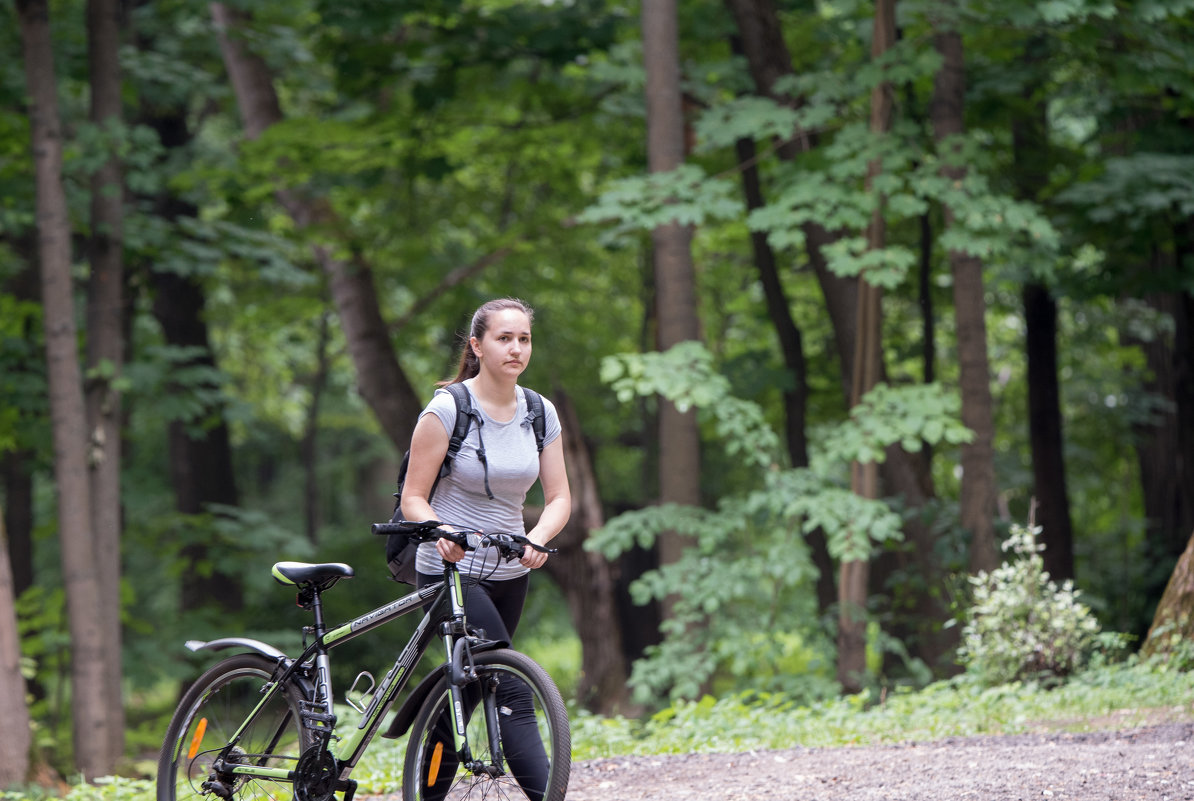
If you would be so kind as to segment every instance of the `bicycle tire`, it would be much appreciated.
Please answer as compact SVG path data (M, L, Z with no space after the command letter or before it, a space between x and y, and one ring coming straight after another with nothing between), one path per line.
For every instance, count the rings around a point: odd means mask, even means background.
M505 775L493 776L473 773L459 764L454 750L448 714L452 704L447 676L437 682L413 722L405 756L403 779L403 798L408 801L470 801L474 799L511 799L517 801L563 801L568 786L571 764L570 732L566 708L556 685L545 671L530 658L509 649L500 649L476 655L474 661L478 679L466 687L466 709L462 711L467 721L468 741L473 757L492 764L483 706L479 708L482 690L493 677L498 680L500 703L511 702L517 709L503 708L499 715ZM530 781L530 776L543 775L542 757L547 759L546 778L542 788L535 786L524 789L521 783ZM520 728L523 737L508 738L509 732ZM529 713L534 712L534 727L530 726ZM542 758L535 750L541 744Z
M227 743L261 700L261 690L273 675L277 666L275 661L256 654L240 654L218 663L199 677L182 698L168 726L158 765L157 801L184 801L205 796L201 785L210 778L211 760ZM298 712L303 690L293 681L270 704L243 734L236 752L265 766L294 768L300 755L314 740L313 734L302 726ZM290 783L241 778L230 785L234 799L292 799L293 787Z

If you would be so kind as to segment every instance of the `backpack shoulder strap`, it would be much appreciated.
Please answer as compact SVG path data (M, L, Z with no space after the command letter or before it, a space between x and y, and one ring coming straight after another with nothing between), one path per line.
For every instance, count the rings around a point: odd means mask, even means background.
M528 411L531 417L532 428L535 435L537 449L540 453L544 447L545 431L545 408L542 396L533 390L523 387L523 392L527 403Z
M461 383L447 384L445 388L453 397L456 404L456 420L449 442L448 448L440 475L447 475L450 471L452 462L459 452L471 424L474 413L470 395L467 388Z

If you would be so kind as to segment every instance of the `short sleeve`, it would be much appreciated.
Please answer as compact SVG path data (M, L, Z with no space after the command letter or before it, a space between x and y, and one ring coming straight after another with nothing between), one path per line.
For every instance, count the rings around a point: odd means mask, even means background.
M456 413L456 405L452 395L447 389L439 388L435 392L431 400L425 408L419 415L420 419L427 414L433 414L439 418L447 433L450 437L455 426Z
M544 414L545 420L543 445L545 447L559 438L562 432L562 428L557 410L553 402L547 398L543 396L544 406Z

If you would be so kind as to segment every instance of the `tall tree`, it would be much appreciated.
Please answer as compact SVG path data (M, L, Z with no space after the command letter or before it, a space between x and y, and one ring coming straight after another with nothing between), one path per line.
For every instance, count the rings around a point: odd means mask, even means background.
M0 742L0 788L22 784L26 781L29 765L29 752L32 741L29 710L26 700L25 682L20 667L21 652L16 617L13 577L8 556L7 537L3 514L0 510L0 715L9 728Z
M204 401L203 413L192 420L172 420L169 425L169 464L177 511L187 515L204 515L213 506L235 507L239 505L239 495L233 463L231 439L222 400ZM202 284L193 277L161 272L155 272L153 312L169 345L189 354L185 363L176 366L181 370L215 371L216 365L205 317L206 295ZM243 588L221 569L217 556L205 541L186 544L182 551L185 563L190 566L182 585L181 602L183 610L194 610L214 605L227 612L243 608ZM175 387L180 392L193 391L195 387ZM213 565L208 569L194 569L207 564ZM168 199L164 205L175 205Z
M212 506L236 507L240 500L223 397L212 384L183 386L171 377L169 391L196 392L202 399L197 410L187 419L172 419L168 425L168 462L176 510L187 516L207 513ZM192 372L207 376L217 370L206 315L206 290L198 276L156 269L149 265L143 268L150 273L153 298L152 311L167 345L186 355L184 362L174 365L175 375ZM188 571L180 592L181 609L192 610L213 606L226 612L243 608L243 593L239 583L230 579L206 540L187 543L181 552ZM165 153L186 153L193 140L184 100L153 103L143 97L138 112L139 122L155 132ZM145 201L152 206L155 215L171 227L199 214L196 206L166 189ZM138 48L144 50L153 46L144 34L137 33ZM195 569L210 564L211 569Z
M994 526L996 495L993 443L994 431L985 317L986 309L983 282L983 261L971 253L951 249L948 256L952 274L963 423L974 432L974 439L961 447L961 478L960 523L971 535L970 572L993 570L999 564ZM962 38L956 26L956 9L952 0L942 0L934 17L934 45L943 62L936 76L931 111L934 134L944 162L941 172L958 186L962 185L967 168L958 162L957 148L964 132L965 70ZM948 203L944 210L946 228L957 226L956 210Z
M398 452L405 451L422 403L397 360L378 301L373 269L359 253L350 259L338 257L327 244L312 245L312 256L328 276L331 292L356 370L359 390ZM283 117L272 74L264 60L246 46L243 33L251 19L221 2L211 3L212 17L219 35L220 47L247 137L254 140ZM279 200L300 227L310 228L332 221L332 211L324 199L304 197L296 192L279 192Z
M1171 575L1159 602L1147 635L1142 645L1142 653L1147 656L1170 653L1183 644L1189 642L1194 633L1194 534L1192 534Z
M624 653L622 623L617 614L615 575L613 565L598 553L583 548L590 533L604 526L599 487L589 448L581 432L581 422L570 399L558 391L553 396L565 432L565 457L573 501L572 514L566 527L553 542L560 552L547 562L546 569L566 596L575 626L581 640L581 677L577 692L579 702L592 711L602 714L624 713L629 696L627 682L629 665Z
M1061 395L1058 371L1058 309L1052 288L1043 280L1034 278L1027 281L1022 291L1026 336L1029 441L1032 456L1035 523L1043 529L1039 540L1045 549L1042 555L1045 570L1058 582L1074 578L1072 524L1067 483ZM1030 78L1013 101L1011 127L1017 193L1021 200L1036 202L1045 188L1053 155L1050 151L1043 69L1049 45L1045 35L1031 35L1024 47L1023 62L1034 66Z
M791 383L783 392L786 440L790 463L795 467L806 467L809 463L806 429L809 387L802 331L792 315L790 303L783 285L777 258L765 232L752 230L750 237L753 258L763 289L767 311L775 330ZM818 570L817 587L818 604L823 616L837 602L833 562L829 554L824 532L819 528L806 535L813 561ZM765 203L757 162L757 149L753 139L743 138L734 143L740 167L747 210L752 211L763 207ZM782 40L773 44L768 40L779 32L767 26L759 11L748 4L730 2L730 11L741 18L755 40L754 49L781 50L780 58L786 58ZM732 51L742 55L741 35L731 38Z
M569 471L575 482L574 501L578 505L569 527L561 535L560 553L550 561L550 572L564 590L574 620L607 621L582 642L584 678L580 687L582 702L594 708L611 709L625 701L627 664L616 612L613 569L598 556L579 547L590 527L600 527L600 514L592 468L581 434L578 418L567 424ZM421 405L398 360L379 303L372 267L360 252L348 260L335 256L328 245L313 245L312 252L316 262L325 271L355 369L360 393L399 452L406 447ZM246 46L245 32L253 22L249 16L222 3L213 3L210 10L220 36L221 50L247 138L255 139L284 119L273 76L264 60ZM296 191L278 192L278 200L300 227L314 228L334 221L334 212L323 198L305 196ZM471 275L507 255L505 247L465 269L458 269L445 277L436 292ZM569 414L564 404L560 413Z
M1165 586L1170 567L1183 551L1180 531L1194 530L1194 457L1194 347L1194 294L1186 288L1194 271L1194 262L1179 240L1175 252L1167 252L1163 244L1157 244L1149 256L1148 281L1155 282L1143 296L1149 306L1172 322L1172 334L1146 340L1134 339L1144 353L1148 370L1142 386L1159 401L1151 417L1138 425L1137 457L1140 469L1147 529L1149 561L1161 568L1149 577L1148 597L1157 598ZM1175 265L1184 256L1187 263Z
M685 128L681 89L676 0L643 0L641 16L646 87L647 144L648 166L650 173L668 172L679 167L685 160ZM691 243L692 227L673 221L654 228L651 237L654 268L659 350L666 350L681 342L700 338ZM696 506L700 504L700 444L695 411L680 412L671 402L660 399L659 426L660 460L659 468L660 502ZM676 532L668 532L659 539L660 561L664 565L676 562L689 543Z
M908 647L909 652L931 666L940 668L952 652L953 632L940 626L951 616L937 588L944 573L938 557L937 534L917 515L905 518L905 537L911 544L911 549L881 554L871 573L871 584L881 592L890 592L887 577L909 572L922 578L923 584L917 588L901 588L913 618L901 621L893 614L891 626ZM756 93L797 109L804 103L803 98L777 90L777 82L795 74L774 0L724 0L734 18ZM838 237L816 222L802 223L808 261L820 285L834 335L844 399L850 402L857 346L860 281L858 277L838 275L829 268L824 249ZM902 498L907 508L920 508L935 494L927 460L893 445L879 468L885 494ZM779 159L790 162L820 144L817 131L799 130L776 150ZM832 589L837 600L832 578L818 590ZM886 373L880 356L881 375Z
M14 584L14 593L17 597L34 584L34 562L33 533L35 524L34 477L38 460L33 444L37 437L31 433L28 438L16 444L0 456L0 491L5 499L3 522L7 532L7 547ZM9 246L22 262L30 266L5 281L3 289L19 302L39 302L39 276L36 266L35 231L8 239ZM43 349L33 319L23 323L22 347L30 356L22 360L26 366L22 370L6 369L6 378L13 379L20 376L28 380L35 371L39 373L35 384L39 397L45 395L41 388L44 359L32 357ZM27 433L34 429L29 410L23 407L19 425ZM6 405L25 407L11 397L6 399Z
M861 689L861 679L865 671L866 643L866 607L869 579L869 560L843 560L839 574L838 680L847 692L856 692ZM852 408L880 382L882 374L881 289L864 278L859 282L857 321L858 330L854 355L850 402ZM876 0L871 48L872 60L878 61L896 43L895 0ZM870 132L881 137L890 131L894 104L894 90L890 81L884 80L873 89L871 95ZM872 462L854 463L851 468L851 490L866 499L879 499L878 463ZM886 243L885 205L881 195L874 198L874 208L867 232L867 247L871 252L883 249ZM876 178L881 174L882 164L877 160L868 165L867 192L877 193Z
M17 0L30 105L31 138L36 180L36 212L53 445L61 557L71 640L71 671L74 765L85 777L93 778L110 773L113 767L108 742L113 737L104 697L107 690L101 602L93 533L87 459L87 427L71 274L71 228L62 175L62 140L47 0Z
M781 351L792 385L783 392L787 449L792 467L807 467L809 463L806 423L808 400L808 379L802 332L793 317L777 264L776 256L764 232L754 231L750 237L754 261L763 289L767 309L778 338ZM829 554L824 532L819 528L805 535L818 573L816 585L819 609L824 616L836 602L836 588L833 562ZM764 201L758 168L755 164L756 148L753 140L741 139L736 144L737 157L742 169L743 184L748 210L762 208Z
M124 722L121 620L121 530L122 399L118 381L123 363L125 318L123 248L123 176L114 146L91 178L89 257L91 270L88 284L86 412L90 441L89 461L92 510L107 674L105 698L112 736L107 742L114 763L124 754ZM87 8L91 122L110 137L119 137L123 118L119 57L120 39L119 2L115 0L89 0Z

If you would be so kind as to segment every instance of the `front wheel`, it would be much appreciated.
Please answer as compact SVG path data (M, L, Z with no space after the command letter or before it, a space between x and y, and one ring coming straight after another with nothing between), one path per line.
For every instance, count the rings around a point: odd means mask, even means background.
M466 766L458 760L451 717L452 700L447 676L437 682L415 718L407 747L403 779L404 801L465 801L469 799L513 799L517 801L563 801L567 789L571 764L570 732L566 710L558 689L548 674L528 657L506 648L475 655L474 661L478 678L464 687L467 742L474 762ZM498 753L492 751L490 731L497 733Z
M235 799L292 799L293 787L288 783L213 774L212 766L215 759L262 701L263 688L273 678L277 662L256 654L242 654L222 661L205 672L185 694L169 724L158 764L157 801L183 801L200 797L217 798L222 792L212 795L212 782L217 782ZM311 733L303 727L299 716L300 688L294 683L271 698L241 735L240 741L228 754L227 761L294 770L298 758L314 739Z

